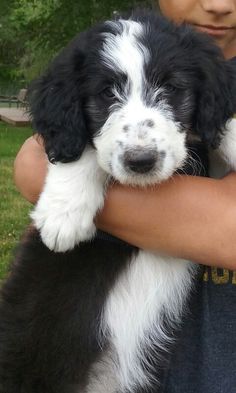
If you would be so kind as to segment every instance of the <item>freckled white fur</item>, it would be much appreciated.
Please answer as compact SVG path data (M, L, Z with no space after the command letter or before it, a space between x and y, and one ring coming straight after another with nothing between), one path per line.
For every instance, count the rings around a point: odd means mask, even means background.
M171 112L161 103L160 107L151 108L146 106L139 97L132 96L127 104L112 112L97 136L94 141L98 154L99 165L106 171L122 183L145 185L158 183L168 178L174 173L176 169L182 166L187 156L187 151L185 147L185 134L179 132L179 125L171 119ZM156 155L161 152L167 154L159 166L159 162L152 172L142 175L128 172L124 166L123 158L126 151L135 149L140 147L144 150L152 149L156 151ZM155 123L153 128L148 127L142 124L147 119L151 119ZM124 125L129 125L129 132L124 132Z
M96 230L93 220L98 210L102 208L104 200L104 188L107 174L98 166L95 151L91 148L87 148L84 152L80 160L70 163L65 163L49 164L49 169L45 184L44 189L34 210L31 215L35 225L40 232L43 242L47 245L49 249L62 252L71 249L80 242L92 238Z

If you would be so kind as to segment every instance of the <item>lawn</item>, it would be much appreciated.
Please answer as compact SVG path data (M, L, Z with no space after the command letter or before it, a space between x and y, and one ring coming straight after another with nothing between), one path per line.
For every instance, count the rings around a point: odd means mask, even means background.
M27 138L32 134L32 130L29 128L19 128L10 126L0 121L0 280L4 277L13 251L16 244L19 239L22 232L29 221L29 211L32 206L21 197L14 184L13 179L13 167L14 159L20 147L26 138Z

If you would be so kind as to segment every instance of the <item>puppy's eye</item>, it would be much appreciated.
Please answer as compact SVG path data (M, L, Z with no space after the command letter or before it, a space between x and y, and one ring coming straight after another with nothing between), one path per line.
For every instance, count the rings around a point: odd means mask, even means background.
M110 99L115 97L115 95L112 87L108 87L104 89L100 94L101 95L105 98Z
M166 84L165 86L165 90L166 89L168 93L174 93L178 91L178 88L176 86L168 84Z

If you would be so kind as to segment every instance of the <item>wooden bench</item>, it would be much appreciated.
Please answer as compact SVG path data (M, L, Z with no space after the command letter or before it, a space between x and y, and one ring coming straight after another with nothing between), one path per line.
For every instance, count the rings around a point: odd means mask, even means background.
M25 110L24 108L0 108L0 120L2 121L18 127L28 126L31 124L31 120L29 115Z
M16 103L17 107L26 107L27 105L27 89L21 89L18 94L19 95L10 97L9 105L11 108L11 104Z
M17 108L22 107L26 107L28 103L27 100L27 89L21 89L18 94L17 96L8 96L0 95L0 103L6 103L10 107L13 105L11 104L16 104Z

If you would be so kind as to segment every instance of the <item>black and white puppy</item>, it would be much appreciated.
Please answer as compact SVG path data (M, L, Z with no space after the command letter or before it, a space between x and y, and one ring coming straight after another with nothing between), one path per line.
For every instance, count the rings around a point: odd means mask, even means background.
M35 128L43 137L50 164L44 189L32 215L37 230L30 231L20 247L11 274L3 288L0 312L0 393L120 393L150 391L157 382L155 368L158 360L171 341L171 331L179 322L198 267L191 262L138 249L121 241L108 241L102 236L95 236L96 231L93 221L97 211L103 207L106 186L112 178L121 183L143 187L159 183L169 178L177 171L184 168L189 159L188 141L200 140L206 146L217 151L231 168L236 169L236 126L233 117L235 102L233 67L224 60L221 54L208 38L193 31L187 26L177 27L158 16L143 12L133 14L130 18L107 21L81 34L59 55L46 73L34 83L31 94L31 110Z

